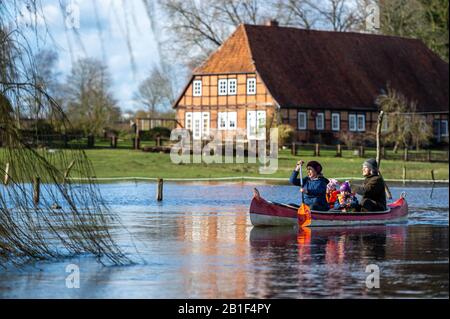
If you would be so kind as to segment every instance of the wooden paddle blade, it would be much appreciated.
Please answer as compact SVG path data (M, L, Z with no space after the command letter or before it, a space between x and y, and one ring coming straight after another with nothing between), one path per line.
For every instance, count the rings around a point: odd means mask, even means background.
M310 225L311 223L311 212L309 206L303 203L302 203L298 210L298 223L300 227L306 227Z

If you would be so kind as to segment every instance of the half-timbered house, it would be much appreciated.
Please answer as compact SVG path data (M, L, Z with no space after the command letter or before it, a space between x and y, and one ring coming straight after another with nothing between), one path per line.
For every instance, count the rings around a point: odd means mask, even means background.
M409 99L417 102L417 112L424 114L433 125L437 139L448 139L448 98L449 66L419 40L388 36L348 32L336 32L308 30L280 26L274 21L267 25L240 25L231 36L196 69L174 105L180 126L191 130L194 139L206 138L212 128L231 134L239 128L247 132L247 139L257 139L262 137L258 128L273 123L274 118L280 123L290 124L295 130L296 141L328 143L338 142L341 133L362 134L375 129L378 111L376 97L386 91L388 86L404 95Z

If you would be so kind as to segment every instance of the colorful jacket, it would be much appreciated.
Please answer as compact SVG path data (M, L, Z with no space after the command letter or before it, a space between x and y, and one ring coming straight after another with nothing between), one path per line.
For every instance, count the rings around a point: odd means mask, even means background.
M304 203L309 206L313 210L321 210L325 211L330 209L326 199L326 188L329 181L322 176L315 179L311 179L308 177L303 178L303 188L307 191L304 194ZM290 183L297 186L301 186L300 179L297 178L299 173L294 170L290 178Z
M345 195L343 193L339 195L338 196L338 200L335 202L334 209L338 210L341 209L346 209L357 208L359 205L357 198L353 194Z
M333 190L335 191L328 192L326 193L326 197L327 201L330 206L330 208L333 208L337 200L338 196L341 193L337 190Z

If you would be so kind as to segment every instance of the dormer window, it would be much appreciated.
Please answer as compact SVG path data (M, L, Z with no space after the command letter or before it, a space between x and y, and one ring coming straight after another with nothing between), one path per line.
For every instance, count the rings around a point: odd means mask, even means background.
M193 96L201 96L202 94L202 81L200 80L196 80L194 81L193 82Z
M248 78L247 81L247 95L255 95L256 93L256 78Z

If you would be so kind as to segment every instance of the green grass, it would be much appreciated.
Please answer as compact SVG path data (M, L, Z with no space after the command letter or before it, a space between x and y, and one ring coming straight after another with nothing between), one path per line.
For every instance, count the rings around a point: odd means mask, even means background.
M93 163L96 173L96 177L106 178L115 177L150 177L173 178L203 178L249 176L254 177L277 177L288 178L297 160L302 159L306 161L314 159L319 161L324 169L324 175L328 177L359 177L361 173L361 164L365 159L353 156L351 151L344 152L342 158L336 158L334 150L328 153L324 150L319 157L313 157L312 152L303 152L306 154L293 157L288 150L279 151L278 168L276 174L264 175L259 174L258 169L260 164L235 164L207 164L203 163L197 164L172 164L169 154L151 153L126 149L92 149L85 152ZM383 176L387 179L401 179L403 175L403 166L406 166L406 179L418 179L431 180L431 172L433 168L435 178L441 180L449 180L449 168L447 163L408 162L388 160L383 160L381 165ZM366 151L366 158L376 156Z
M246 176L264 178L288 178L297 161L301 159L308 161L313 159L317 160L322 164L325 176L338 178L347 177L361 177L361 164L365 160L354 155L352 151L343 151L343 158L335 158L335 150L322 149L320 157L314 157L312 150L302 149L296 157L292 156L289 150L279 150L278 167L276 173L268 175L259 173L260 163L250 164L244 159L245 163L241 164L234 163L230 164L207 164L203 163L177 164L172 163L169 154L153 153L131 150L129 145L119 145L121 148L113 149L109 148L109 144L103 145L96 143L96 148L84 150L94 166L96 177L101 178L149 177L154 178L202 178L235 177ZM417 180L431 180L431 170L434 170L435 180L449 180L449 168L448 163L437 163L391 160L383 160L381 167L384 179L402 179L404 165L406 169L406 179ZM367 150L365 158L375 157L374 150ZM3 168L5 164L2 158L3 150L0 148L0 164ZM78 177L75 171L71 171L71 177Z

